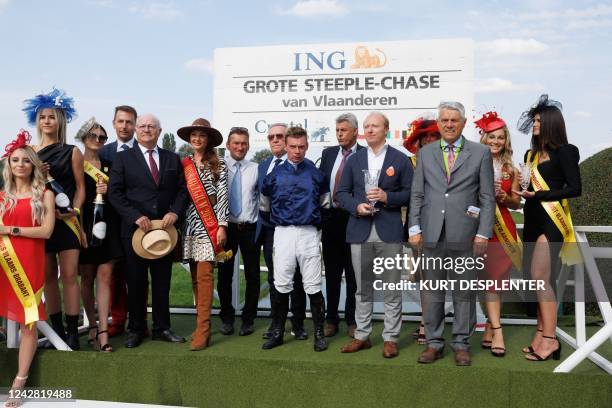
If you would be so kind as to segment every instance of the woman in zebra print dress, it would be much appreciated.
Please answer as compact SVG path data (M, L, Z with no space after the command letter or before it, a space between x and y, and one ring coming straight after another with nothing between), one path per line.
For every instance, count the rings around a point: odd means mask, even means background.
M210 317L213 297L213 268L216 252L224 246L227 239L226 232L228 213L227 169L224 160L218 157L215 147L222 142L222 135L204 119L197 119L192 126L184 127L178 130L179 137L189 142L193 150L193 155L185 159L184 166L186 178L192 182L187 182L191 200L187 210L183 232L183 258L189 261L193 288L196 301L197 317L196 329L193 333L190 349L194 351L206 348L209 343L211 331ZM202 217L206 212L207 206L212 208L216 219ZM201 200L204 194L197 194L198 189L202 193L202 186L208 199ZM194 204L194 196L198 202ZM207 220L205 225L203 219Z

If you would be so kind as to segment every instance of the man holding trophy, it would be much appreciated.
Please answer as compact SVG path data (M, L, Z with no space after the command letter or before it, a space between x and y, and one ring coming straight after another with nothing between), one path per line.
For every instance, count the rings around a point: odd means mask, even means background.
M350 353L371 347L370 336L372 329L373 295L372 265L375 257L392 258L402 251L403 227L401 216L401 207L409 204L413 171L407 156L386 143L386 138L389 128L388 118L380 112L370 112L363 125L368 148L359 150L348 159L335 198L344 209L351 214L346 231L346 241L351 244L351 256L357 284L355 318L357 326L353 340L340 350L344 353ZM401 324L402 295L400 290L384 293L384 306L385 312L383 336L384 341L383 354L384 358L393 358L399 354L397 346ZM382 279L391 282L399 282L401 269L393 268L383 272Z

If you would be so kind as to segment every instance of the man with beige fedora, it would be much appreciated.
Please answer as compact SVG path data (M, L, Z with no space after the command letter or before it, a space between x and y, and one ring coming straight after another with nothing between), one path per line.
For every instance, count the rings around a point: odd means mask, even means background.
M108 190L108 199L121 217L121 237L125 253L128 290L129 332L125 347L131 348L139 346L143 340L147 317L141 307L146 301L146 289L148 285L148 271L151 275L153 328L152 339L173 342L185 342L184 338L173 333L170 329L169 296L172 264L172 252L177 240L177 234L174 225L184 212L188 201L185 182L179 156L156 146L161 130L160 122L154 115L147 114L137 117L136 130L138 143L130 149L118 153L112 166Z

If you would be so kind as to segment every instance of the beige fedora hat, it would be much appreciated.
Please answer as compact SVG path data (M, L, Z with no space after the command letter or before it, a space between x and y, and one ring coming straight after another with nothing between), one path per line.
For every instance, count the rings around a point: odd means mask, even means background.
M152 227L146 234L142 229L138 228L134 233L132 239L132 244L134 252L139 256L146 259L157 259L166 256L173 250L177 243L178 235L176 228L172 226L167 227L166 229L162 228L163 220L151 220Z

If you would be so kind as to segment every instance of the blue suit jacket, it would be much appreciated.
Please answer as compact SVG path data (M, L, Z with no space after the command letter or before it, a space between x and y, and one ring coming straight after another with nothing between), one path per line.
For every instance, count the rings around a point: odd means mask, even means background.
M258 191L260 195L262 190L264 180L267 174L267 170L274 157L275 156L270 156L265 160L258 165ZM271 226L273 225L267 220L263 220L267 216L261 211L259 211L258 216L256 227L255 241L257 241L261 232L262 225Z
M365 192L365 183L362 169L368 169L367 149L360 149L348 159L337 190L336 199L344 209L350 213L346 234L346 243L362 243L366 241L371 231L372 222L374 222L378 236L384 242L404 242L403 225L401 219L401 206L409 206L413 171L412 166L408 157L393 147L388 146L379 179L378 186L387 193L387 203L383 204L379 202L375 206L380 210L373 216L358 217L356 210L359 204L368 202ZM389 176L386 171L393 166L393 175Z

